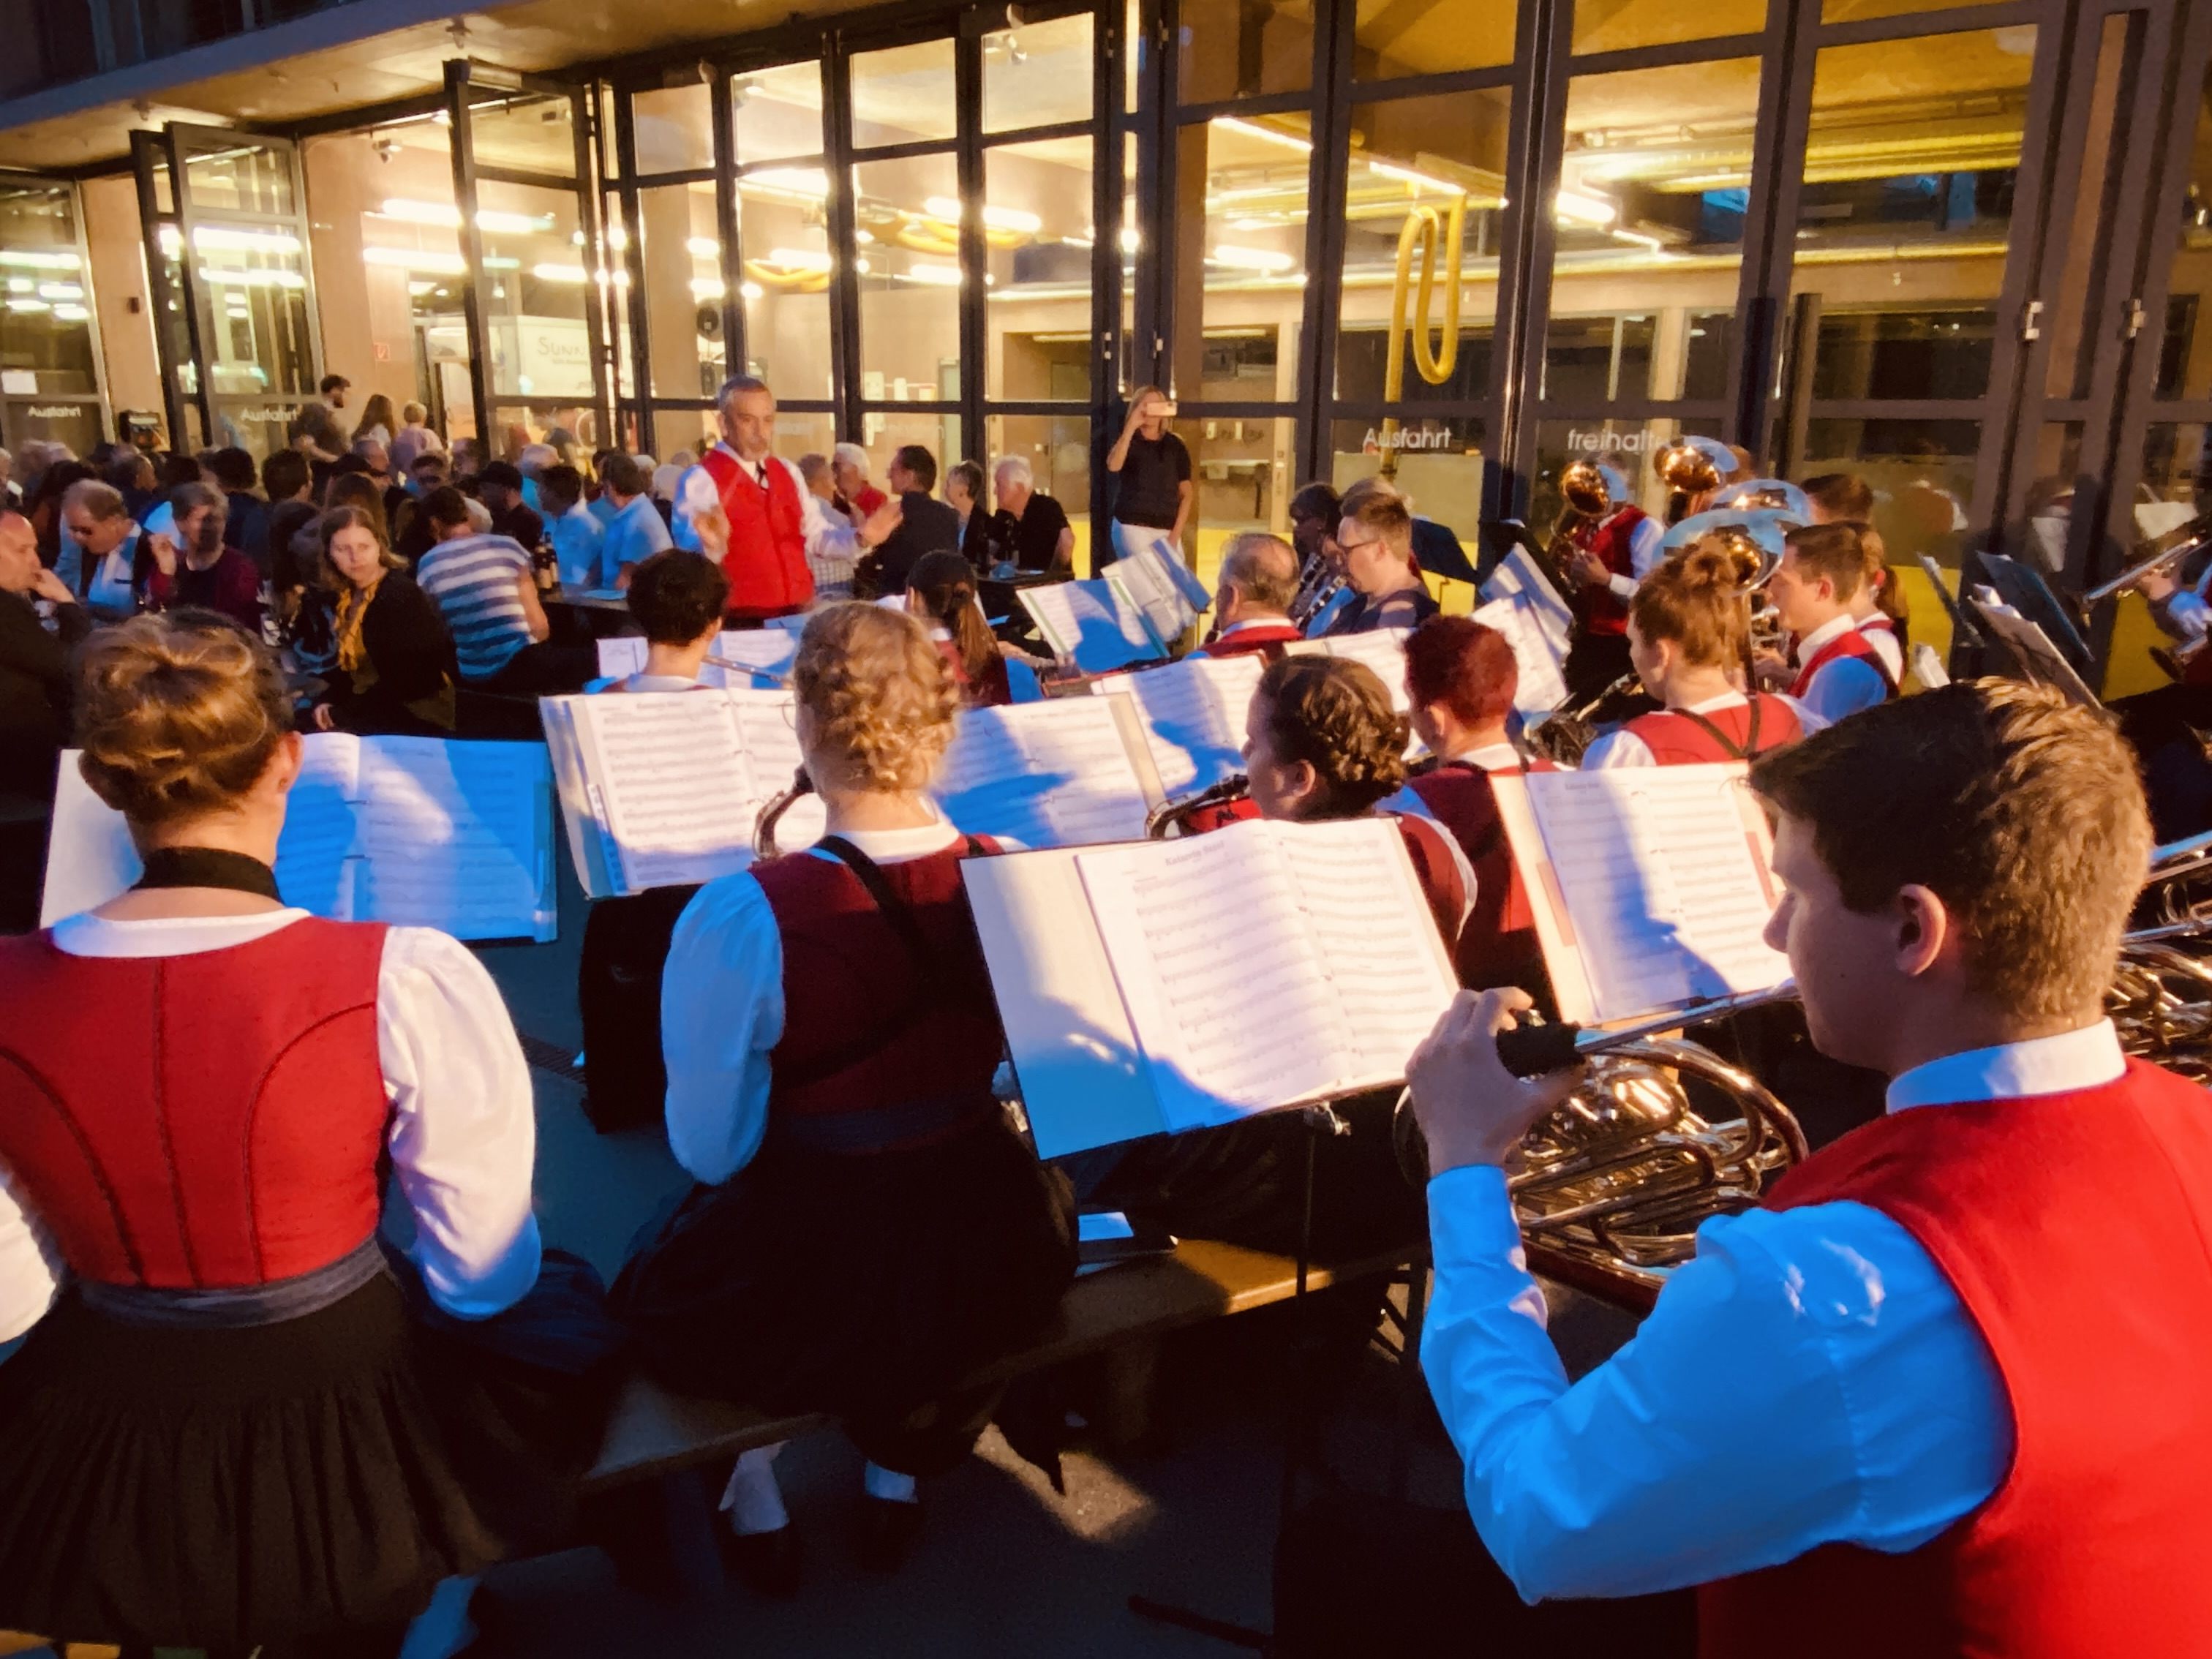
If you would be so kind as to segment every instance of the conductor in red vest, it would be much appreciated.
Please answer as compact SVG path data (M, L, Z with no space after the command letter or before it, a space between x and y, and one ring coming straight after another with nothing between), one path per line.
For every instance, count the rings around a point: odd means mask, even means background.
M2133 758L2107 720L2045 689L1984 679L1880 705L1760 760L1751 779L1776 821L1775 872L1784 889L1767 938L1788 954L1819 1048L1888 1077L1887 1115L1814 1153L1744 1215L1708 1222L1632 1344L1570 1388L1546 1332L1500 1166L1529 1125L1566 1095L1570 1076L1521 1081L1501 1069L1493 1037L1527 1001L1511 990L1462 996L1410 1063L1411 1084L1431 1150L1436 1293L1422 1363L1462 1460L1474 1524L1522 1598L1612 1597L1698 1585L1698 1651L1705 1656L2129 1659L2212 1652L2203 1588L2204 1493L2212 1480L2212 1396L2201 1387L2212 1329L2212 1103L2199 1086L2124 1053L2102 1003L2152 838Z
M770 387L757 377L738 374L723 382L716 400L722 439L679 482L672 531L677 545L718 556L731 582L728 619L742 623L799 613L815 599L817 589L849 591L854 566L861 556L882 544L902 521L899 503L889 501L854 526L832 522L792 465L773 454L777 404Z

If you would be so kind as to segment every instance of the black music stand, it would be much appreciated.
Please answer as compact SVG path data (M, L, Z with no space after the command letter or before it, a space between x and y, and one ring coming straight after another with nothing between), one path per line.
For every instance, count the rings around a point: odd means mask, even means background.
M2040 629L2045 636L2069 663L2076 674L2085 677L2092 671L2094 656L2071 615L2057 597L2040 572L2021 560L1992 550L1974 555L2002 601Z

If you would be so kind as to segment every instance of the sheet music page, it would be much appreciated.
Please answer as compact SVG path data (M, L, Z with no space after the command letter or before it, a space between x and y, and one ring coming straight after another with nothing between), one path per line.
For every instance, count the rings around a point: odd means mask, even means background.
M358 896L345 866L363 851L356 807L361 796L364 739L348 733L312 733L303 738L301 771L289 793L274 871L283 901L331 920L360 920L352 905Z
M1009 836L1035 848L1140 838L1150 803L1132 763L1109 698L1078 697L963 711L933 793L949 819L964 832Z
M1058 656L1072 656L1086 673L1102 673L1167 655L1164 645L1152 635L1142 614L1121 589L1104 580L1044 583L1017 590L1017 597Z
M556 923L550 835L551 769L544 744L522 742L480 742L385 736L362 741L358 814L364 860L356 875L357 919L438 928L462 939L551 938Z
M1735 763L1531 775L1526 781L1530 800L1592 982L1598 1020L1626 1018L1725 994L1769 988L1788 976L1787 958L1766 947L1761 935L1773 908L1765 852L1746 816L1742 765Z
M753 689L760 680L777 681L787 675L797 653L797 636L781 629L726 630L720 635L701 668L700 683L711 687ZM642 636L627 635L598 640L596 646L600 676L618 679L645 672L649 644Z
M1513 651L1518 672L1516 707L1525 717L1534 719L1547 715L1566 702L1568 692L1563 676L1563 659L1528 598L1518 593L1486 603L1472 612L1474 619L1503 634Z
M1299 885L1266 825L1255 823L1189 839L1078 854L1077 866L1170 1132L1210 1126L1323 1093L1349 1067L1351 1037L1301 909Z
M777 795L790 787L805 761L796 733L795 694L789 690L770 690L740 689L726 694L738 717L739 734L745 751L756 798L745 835L750 843L760 814ZM784 851L796 850L810 846L826 832L826 806L818 795L810 793L793 802L776 825L777 846Z
M1516 546L1510 550L1480 591L1486 602L1512 598L1528 605L1530 614L1553 643L1557 655L1563 659L1569 648L1573 621L1571 609L1553 584L1544 576L1526 549Z
M1121 676L1098 684L1132 696L1143 719L1147 743L1165 793L1171 798L1208 787L1243 770L1242 746L1249 702L1264 672L1264 661L1257 653L1224 658L1189 656L1176 663Z
M1179 558L1170 561L1166 547L1158 543L1116 561L1106 572L1105 581L1121 589L1129 603L1141 612L1154 635L1162 641L1174 641L1194 624L1208 599L1203 594L1194 605L1182 585L1176 580L1174 573L1183 570Z
M1382 629L1366 632L1336 635L1316 642L1325 653L1361 662L1376 673L1389 690L1395 710L1403 714L1411 708L1405 687L1404 646L1411 630L1400 629Z
M605 678L619 678L642 672L647 659L648 646L647 641L640 635L599 638L595 643L599 674Z
M587 760L587 783L626 892L706 881L751 863L750 839L762 794L747 762L738 716L728 694L608 694L568 701Z
M40 922L42 928L110 901L132 885L144 871L123 816L102 802L83 780L78 764L82 751L72 749L62 750L53 816L48 842Z

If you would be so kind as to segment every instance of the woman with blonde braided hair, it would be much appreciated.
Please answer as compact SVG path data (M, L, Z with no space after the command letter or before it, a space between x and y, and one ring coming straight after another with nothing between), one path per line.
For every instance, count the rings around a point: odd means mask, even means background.
M698 1184L617 1282L615 1297L651 1370L677 1390L726 1397L771 1413L838 1414L866 1456L862 1559L886 1571L903 1559L920 1527L916 1480L951 1470L967 1456L996 1407L999 1390L955 1390L986 1355L1024 1339L1054 1310L1074 1269L1065 1197L1008 1123L991 1087L1006 1043L961 878L961 863L1001 849L947 823L924 793L944 758L961 699L950 665L915 617L852 601L819 610L805 625L793 671L799 743L829 830L817 845L707 884L678 921L662 981L666 1128L672 1152ZM732 1568L764 1593L789 1594L798 1584L798 1548L775 1483L770 1447L741 1458L724 1497L732 1526L720 1534Z

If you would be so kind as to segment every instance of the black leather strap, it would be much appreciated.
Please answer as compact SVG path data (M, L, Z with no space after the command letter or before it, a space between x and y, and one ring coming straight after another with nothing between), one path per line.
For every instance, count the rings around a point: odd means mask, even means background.
M210 888L238 890L283 902L272 868L245 854L225 849L188 848L159 848L145 854L143 872L133 887L139 889Z
M1743 744L1739 745L1714 722L1694 710L1682 709L1671 711L1702 727L1734 759L1749 759L1759 753L1759 742L1762 710L1759 694L1753 694L1747 701L1749 711L1747 736Z

